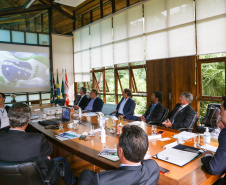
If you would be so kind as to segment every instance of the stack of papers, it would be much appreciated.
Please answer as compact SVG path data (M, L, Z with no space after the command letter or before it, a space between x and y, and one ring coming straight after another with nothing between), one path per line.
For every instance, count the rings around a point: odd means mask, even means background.
M140 121L136 121L132 122L126 124L128 125L141 125L142 122Z
M187 140L195 137L195 133L193 133L184 131L176 135L174 135L174 138L178 138L176 139L181 138L183 139L181 140Z
M93 112L88 112L90 113L83 113L82 116L90 117L93 116L97 116L97 114ZM74 117L79 116L79 114L75 114L73 115Z
M178 145L178 142L176 141L174 142L173 142L162 147L166 149L168 148L171 148Z
M160 152L154 156L152 157L154 157L161 160L177 165L181 167L188 163L198 156L199 154L182 150L180 150L172 148L167 148L169 149L164 150L161 152Z
M205 150L208 150L213 152L217 152L216 151L218 147L215 147L208 144L206 144L200 147L201 148Z
M60 140L61 141L68 140L80 137L80 134L75 133L77 132L68 131L68 132L61 133L57 135L56 134L56 138Z
M118 161L119 159L118 155L117 154L117 149L110 149L106 148L104 149L97 155L103 157L112 161Z

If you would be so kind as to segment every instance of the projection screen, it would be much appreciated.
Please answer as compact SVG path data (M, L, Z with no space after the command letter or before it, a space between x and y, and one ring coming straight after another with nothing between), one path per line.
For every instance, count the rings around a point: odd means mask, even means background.
M10 44L6 44L0 43L0 92L8 93L31 92L50 91L50 77L49 70L50 66L49 55L49 47L33 46L22 45Z

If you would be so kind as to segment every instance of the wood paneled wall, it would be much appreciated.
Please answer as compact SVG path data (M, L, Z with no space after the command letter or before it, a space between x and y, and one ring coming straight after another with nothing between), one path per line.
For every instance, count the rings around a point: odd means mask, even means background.
M196 66L195 68L196 56L191 56L189 57L184 57L165 59L155 60L151 61L147 61L147 104L148 106L151 102L151 94L155 91L160 91L163 93L163 97L162 104L171 111L174 108L175 104L179 102L179 98L182 92L188 92L193 93L194 99L191 105L196 112L197 110L197 102L196 98L197 94L196 79Z

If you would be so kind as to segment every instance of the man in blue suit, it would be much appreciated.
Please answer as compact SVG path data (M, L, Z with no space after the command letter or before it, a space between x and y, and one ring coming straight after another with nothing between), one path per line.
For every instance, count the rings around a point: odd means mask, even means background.
M92 112L101 112L102 110L103 105L104 103L102 99L98 97L97 96L97 91L96 89L92 89L90 93L90 97L88 101L88 105L86 106L84 110L86 110Z
M122 118L131 119L133 116L134 111L135 107L135 102L131 97L131 93L130 89L124 89L123 93L123 97L117 106L115 111L112 113L116 113L116 116Z
M221 129L221 131L218 138L219 145L217 150L215 154L213 155L214 154L210 151L207 151L203 153L203 157L201 160L204 166L208 172L209 173L213 175L219 175L223 173L225 173L226 169L226 96L222 97L223 101L221 105L221 123L223 123L222 127L220 127ZM219 180L214 183L214 185L225 185L226 183L226 178L224 175L224 178L220 178Z

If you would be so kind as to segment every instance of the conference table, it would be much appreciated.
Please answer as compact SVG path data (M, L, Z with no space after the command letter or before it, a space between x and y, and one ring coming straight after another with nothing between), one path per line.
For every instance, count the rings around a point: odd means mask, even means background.
M81 158L105 170L112 170L118 168L120 165L120 161L114 162L99 156L98 155L102 149L107 148L116 149L119 138L119 135L110 133L108 128L112 128L112 123L108 120L105 121L105 126L107 135L105 144L101 144L100 132L95 132L95 137L91 137L87 136L86 140L80 140L77 138L69 140L61 141L55 138L57 134L71 130L81 134L86 131L89 132L91 124L96 129L100 127L97 116L93 116L88 118L82 116L80 120L77 116L72 116L77 113L72 113L70 122L75 119L79 120L78 130L69 129L67 126L68 122L63 123L63 130L55 129L56 130L47 129L39 124L34 119L29 122L28 130L34 132L43 133L48 140L56 146ZM156 131L164 131L162 138L168 137L172 139L166 141L162 141L155 139L149 140L149 148L146 155L146 158L153 159L158 163L158 165L171 171L167 174L160 174L159 184L181 184L185 185L198 184L211 184L216 181L219 177L219 175L212 175L208 174L202 165L201 160L201 156L192 161L183 167L180 167L151 157L164 150L163 146L178 140L171 137L174 135L180 133L180 131L158 126ZM41 110L35 112L35 114L40 114L41 118L43 113L42 109L46 107L50 107L53 105L35 105L37 106L32 106L32 110L39 109ZM152 135L152 126L145 123L144 129L148 135ZM194 139L190 139L185 141L184 145L193 146L194 144ZM218 142L212 139L210 145L214 146L218 146ZM124 125L132 121L126 120L119 120ZM201 140L201 145L204 145L202 138ZM117 124L120 122L117 120Z

